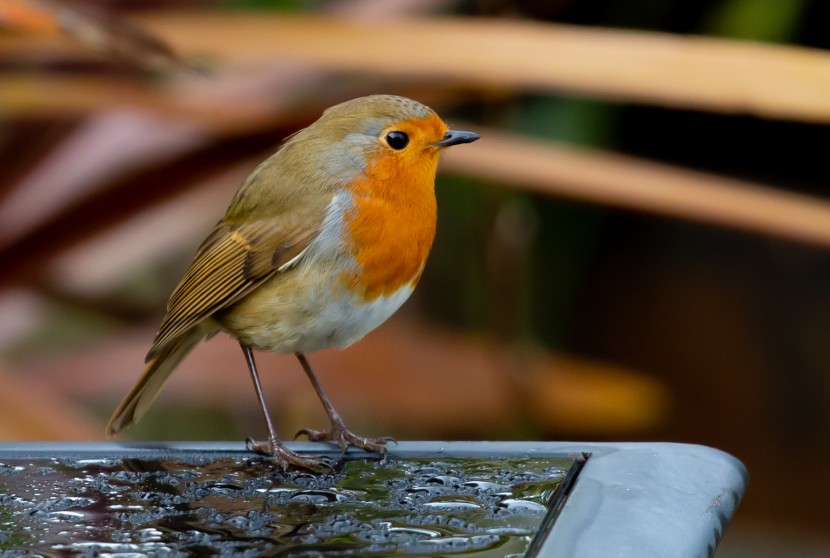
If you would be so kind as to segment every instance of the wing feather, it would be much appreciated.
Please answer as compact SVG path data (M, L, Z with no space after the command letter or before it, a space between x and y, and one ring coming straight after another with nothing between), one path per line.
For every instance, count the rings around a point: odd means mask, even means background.
M297 262L318 233L322 220L321 211L313 220L308 212L282 219L259 220L232 225L224 221L220 222L198 250L193 262L170 297L167 311L147 358L150 359L205 319L236 302L275 274L289 269Z

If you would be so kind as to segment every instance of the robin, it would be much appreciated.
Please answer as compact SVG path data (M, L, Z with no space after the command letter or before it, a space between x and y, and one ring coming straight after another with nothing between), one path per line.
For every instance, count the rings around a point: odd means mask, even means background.
M291 465L312 469L328 463L322 456L302 456L286 448L274 430L255 363L253 350L295 354L331 420L329 431L301 430L310 440L335 442L344 452L349 446L384 453L388 438L365 438L349 431L318 381L304 353L351 345L389 318L409 298L421 275L436 232L435 176L440 153L444 148L480 139L476 133L451 130L431 108L410 99L388 95L375 95L347 101L327 109L317 121L289 138L280 149L255 169L233 198L226 213L195 254L194 260L168 300L167 311L147 357L144 373L117 408L107 427L109 437L141 419L169 376L198 342L223 330L237 339L245 356L268 430L268 443L252 442L254 451L270 453L283 470Z

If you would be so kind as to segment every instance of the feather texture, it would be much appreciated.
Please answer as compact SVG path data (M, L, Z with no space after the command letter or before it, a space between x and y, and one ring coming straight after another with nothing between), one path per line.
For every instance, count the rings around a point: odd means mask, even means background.
M166 346L215 313L227 308L278 272L286 272L286 263L296 262L319 232L323 214L315 215L306 210L277 219L259 220L232 225L222 220L199 249L191 265L169 299L167 312L147 357L147 362L159 354Z

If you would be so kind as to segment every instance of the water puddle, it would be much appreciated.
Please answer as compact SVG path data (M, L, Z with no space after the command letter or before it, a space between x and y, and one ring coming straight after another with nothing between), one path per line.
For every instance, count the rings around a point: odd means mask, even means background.
M229 556L445 556L465 554L481 557L523 556L550 510L550 504L575 460L567 457L538 457L530 458L490 459L471 458L362 460L348 461L332 474L284 473L263 459L118 460L8 459L0 461L0 550L14 556L177 556L200 555Z

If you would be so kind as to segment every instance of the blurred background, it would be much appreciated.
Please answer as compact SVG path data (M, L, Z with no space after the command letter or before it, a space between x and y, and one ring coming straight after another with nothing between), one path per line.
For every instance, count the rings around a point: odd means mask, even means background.
M170 292L245 176L289 134L314 120L327 105L380 91L410 96L431 105L454 127L481 132L481 142L446 153L438 183L439 231L423 280L411 301L387 324L347 351L326 351L309 357L335 403L355 432L405 439L664 440L712 445L739 457L750 469L750 488L717 556L829 556L826 477L830 443L830 204L826 149L830 141L830 4L816 0L382 0L276 1L0 0L0 440L100 440L111 411L137 378ZM220 335L192 352L142 423L125 437L146 440L237 440L265 433L241 353L231 339ZM294 358L262 354L258 357L277 426L286 438L302 427L324 427L324 414Z

